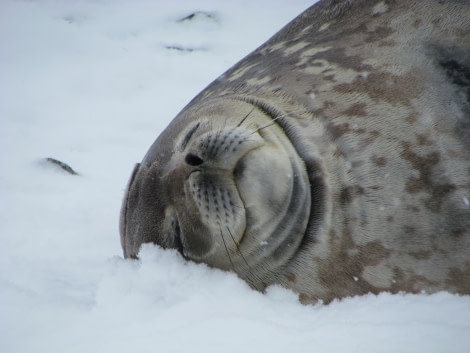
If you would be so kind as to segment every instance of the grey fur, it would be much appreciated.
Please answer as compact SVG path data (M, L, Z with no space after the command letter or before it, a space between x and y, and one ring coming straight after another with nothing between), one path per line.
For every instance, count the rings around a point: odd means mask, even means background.
M137 257L141 243L152 242L167 248L176 248L189 259L235 272L255 289L262 290L272 284L279 284L298 292L302 302L329 301L347 296L386 291L470 293L470 2L427 0L369 1L325 1L317 3L211 84L189 103L154 143L130 180L121 215L121 240L125 257ZM231 146L239 146L239 150L224 149L223 141L236 135Z

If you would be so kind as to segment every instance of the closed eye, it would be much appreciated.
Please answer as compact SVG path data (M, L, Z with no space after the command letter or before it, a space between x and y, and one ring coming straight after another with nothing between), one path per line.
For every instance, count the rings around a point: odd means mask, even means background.
M200 123L198 123L190 129L184 138L182 143L181 146L182 150L184 150L191 139L193 135L200 125Z

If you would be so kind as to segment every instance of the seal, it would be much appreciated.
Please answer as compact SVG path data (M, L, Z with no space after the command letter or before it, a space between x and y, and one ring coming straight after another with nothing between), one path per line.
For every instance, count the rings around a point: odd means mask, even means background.
M280 285L297 292L303 304L368 293L391 292L428 293L443 291L470 295L470 2L461 0L399 0L395 1L365 0L323 0L311 7L207 87L183 109L156 140L132 173L123 202L120 223L121 244L126 258L137 258L141 243L154 243L166 248L178 250L186 259L236 273L260 292L270 285Z

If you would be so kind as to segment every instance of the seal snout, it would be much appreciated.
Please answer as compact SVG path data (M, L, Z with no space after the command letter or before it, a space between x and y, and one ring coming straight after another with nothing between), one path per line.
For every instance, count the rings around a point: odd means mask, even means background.
M184 165L188 167L196 167L201 168L205 171L216 170L233 172L239 160L243 158L247 153L264 145L264 139L257 133L251 129L240 127L226 127L219 130L212 130L206 131L195 138L194 134L183 152Z

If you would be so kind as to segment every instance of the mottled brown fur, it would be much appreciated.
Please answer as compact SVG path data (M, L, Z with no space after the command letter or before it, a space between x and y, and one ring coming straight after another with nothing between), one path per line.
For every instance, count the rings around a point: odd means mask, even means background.
M155 142L131 178L121 213L121 240L126 257L136 257L141 243L152 242L167 248L176 248L188 259L235 272L254 288L263 291L268 285L279 284L297 292L301 301L306 303L368 293L391 292L430 293L443 290L470 295L470 1L462 0L323 0L304 12L264 44L217 79L190 102ZM234 148L225 148L230 140Z

